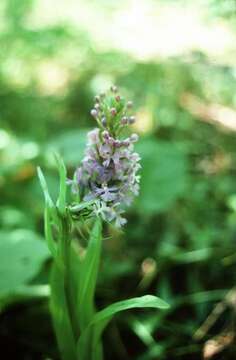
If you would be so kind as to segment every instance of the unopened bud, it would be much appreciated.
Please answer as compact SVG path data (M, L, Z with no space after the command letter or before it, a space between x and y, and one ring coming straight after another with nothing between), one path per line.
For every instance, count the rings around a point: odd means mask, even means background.
M127 104L127 108L130 109L133 107L133 102L132 101L128 101Z
M116 100L118 103L121 99L120 95L116 95L115 100L116 98Z
M128 120L129 120L127 116L123 116L121 120L121 122L123 125L127 125L128 124Z
M94 107L96 110L100 110L100 104L98 103L97 102L94 106Z
M99 103L100 102L100 98L99 95L96 95L94 98L95 103Z
M121 124L123 125L127 125L128 121L128 117L127 116L123 116L121 119Z
M134 116L130 116L129 119L129 124L133 124L135 121L136 120Z
M105 118L104 116L101 120L102 125L105 127L107 124L106 116Z
M98 114L97 110L96 109L92 109L90 113L94 118L97 118Z
M117 90L117 86L113 85L112 87L111 85L111 91L115 93L116 93L118 89Z
M137 134L132 134L130 137L130 141L133 142L137 142L139 138Z
M110 111L111 115L114 116L118 113L117 112L116 108L111 108Z

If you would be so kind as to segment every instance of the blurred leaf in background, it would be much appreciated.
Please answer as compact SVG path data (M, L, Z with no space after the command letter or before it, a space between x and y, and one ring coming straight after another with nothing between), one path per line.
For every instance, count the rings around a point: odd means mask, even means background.
M1 275L0 290L0 296L3 296L18 289L22 285L27 284L39 271L43 263L49 256L49 254L45 242L32 232L28 230L21 229L10 233L4 232L0 233L1 241L0 239L1 259L0 263L1 265L0 271Z
M183 151L173 144L170 145L168 142L157 142L153 137L142 141L138 144L137 149L141 156L142 160L142 174L140 195L138 199L138 205L140 209L140 213L151 215L167 209L176 201L176 199L184 193L186 187L187 173L187 169L186 158Z

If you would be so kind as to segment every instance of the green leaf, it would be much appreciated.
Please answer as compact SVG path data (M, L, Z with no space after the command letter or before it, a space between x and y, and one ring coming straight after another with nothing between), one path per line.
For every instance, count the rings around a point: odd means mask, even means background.
M156 296L150 295L146 295L144 296L130 299L117 302L96 313L93 319L82 334L78 342L77 352L82 358L87 354L91 353L92 359L96 359L97 346L101 337L103 331L107 325L114 315L122 311L135 308L147 308L168 309L169 305L164 301ZM93 341L92 346L90 342L91 333L93 330Z
M99 323L107 324L110 319L118 312L134 308L149 308L168 309L169 305L163 300L155 296L151 295L145 295L145 296L133 298L117 302L113 304L98 312L93 319L92 322L93 325Z
M86 144L87 138L87 134L90 129L83 129L77 130L73 129L72 131L68 131L59 136L57 136L56 140L52 141L49 145L49 152L54 151L59 152L63 158L66 164L70 166L77 166L82 159L84 155L84 151Z
M14 207L9 205L0 207L0 227L1 227L5 229L11 229L22 228L33 229L34 227L34 222L33 218L29 216L26 210L24 210L17 208L17 204L15 204Z
M56 258L57 256L57 246L55 241L54 240L52 232L51 220L52 216L52 212L50 208L46 205L45 207L44 218L44 226L45 234L48 246L49 249L53 257Z
M86 255L81 264L81 274L80 279L82 280L80 283L78 297L78 312L80 317L80 321L81 331L86 327L91 320L94 312L94 296L97 278L99 266L101 249L102 237L102 224L100 219L96 218L94 225L91 231L88 246L86 251Z
M44 261L48 259L50 255L46 245L42 238L30 230L21 229L10 232L0 232L0 296L6 296L26 284L34 278L40 270Z
M45 199L46 204L50 207L54 207L54 205L49 193L48 187L44 176L42 171L40 167L37 167L38 179L39 177L40 184L43 191L43 192Z
M75 246L72 245L70 248L69 261L69 275L68 277L69 285L71 293L71 301L73 301L75 314L77 323L78 328L79 327L80 317L78 313L77 299L79 290L80 282L84 280L81 277L82 270L81 269L81 262L80 257L79 250L77 250Z
M199 249L191 251L181 251L178 249L170 255L172 261L176 261L177 263L188 264L207 261L214 255L214 249L212 248L202 248L204 249Z
M61 214L65 214L66 208L66 192L67 188L66 183L66 168L62 159L58 154L55 154L55 156L57 163L58 168L60 177L60 186L59 193L58 202L57 202L59 210Z
M152 137L141 141L137 144L136 149L141 154L141 162L142 168L141 173L140 194L137 201L138 210L143 214L151 214L166 210L183 194L186 188L187 172L186 158L182 150L177 145L168 143L163 141L158 141Z
M55 241L54 240L52 231L52 227L51 223L57 224L58 222L58 218L56 208L50 196L47 184L44 176L39 166L37 169L38 175L45 199L44 223L44 229L47 242L49 249L55 259L57 256L57 246Z
M64 285L64 278L63 273L58 266L54 265L52 268L51 279L51 296L50 303L51 311L53 319L53 324L55 329L59 350L61 354L62 360L76 360L76 346L74 337L71 325L69 318L65 296Z

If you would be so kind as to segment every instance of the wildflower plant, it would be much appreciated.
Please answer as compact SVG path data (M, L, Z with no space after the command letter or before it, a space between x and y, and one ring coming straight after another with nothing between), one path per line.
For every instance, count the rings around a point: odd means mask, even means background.
M76 170L72 179L68 180L65 166L62 159L57 155L56 160L59 171L60 183L58 199L55 203L51 197L42 171L38 168L38 174L45 198L45 236L53 258L53 262L50 281L51 291L50 306L59 349L62 360L103 360L102 333L115 314L128 309L149 307L153 308L164 309L169 306L158 297L149 295L116 302L97 312L95 304L95 292L102 247L102 230L104 222L111 223L117 227L122 227L127 221L124 216L125 208L131 204L134 197L138 195L139 189L139 181L140 157L134 150L134 143L139 140L136 134L129 135L129 126L135 122L135 118L132 114L132 102L127 101L117 93L117 89L114 85L108 94L102 94L95 97L95 103L91 113L97 123L97 127L88 133L88 140L84 158ZM86 229L86 245L83 245L84 229ZM75 235L76 231L80 234L79 239Z

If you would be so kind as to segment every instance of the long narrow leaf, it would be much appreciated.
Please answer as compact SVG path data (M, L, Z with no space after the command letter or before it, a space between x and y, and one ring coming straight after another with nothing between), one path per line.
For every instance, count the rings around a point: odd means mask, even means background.
M54 204L50 196L46 181L44 176L40 168L38 166L37 170L40 183L44 194L45 200L44 224L45 235L49 249L51 252L54 258L57 256L57 247L56 243L53 238L51 222L53 221L57 223L57 218L56 209Z
M74 337L68 314L64 290L64 283L63 274L58 267L54 265L52 269L51 278L51 300L50 302L53 319L53 323L55 330L59 349L61 354L62 360L77 360L76 353L76 346Z
M102 226L101 221L98 217L95 221L93 228L90 234L89 243L87 248L86 255L81 264L81 280L79 288L78 299L78 311L80 318L80 328L82 332L92 319L94 312L94 295L98 272L100 258L102 238Z
M53 207L54 205L49 193L48 187L44 176L40 167L37 167L37 172L41 187L42 188L45 199L46 204L50 207Z
M57 154L55 154L55 157L56 159L59 172L60 180L60 185L58 201L58 207L61 214L65 214L66 204L66 168L64 163L61 157Z
M93 319L82 334L78 342L77 350L77 354L79 354L83 360L84 354L90 353L92 357L91 360L97 360L97 347L99 343L102 333L106 326L115 314L125 310L136 308L147 308L168 309L169 305L161 299L155 296L149 295L144 295L146 296L139 297L117 302L96 313ZM91 348L91 342L90 338L92 333L93 335L93 342Z
M56 258L57 256L57 246L53 238L51 223L51 209L46 204L45 208L44 217L44 224L45 234L48 246L49 249L53 257Z
M68 267L65 269L66 273L66 288L65 286L67 306L70 312L70 319L73 325L73 330L77 338L78 338L80 331L80 314L78 311L77 302L78 290L80 285L81 279L81 263L79 255L76 250L74 246L70 246L69 253L69 261L66 266Z

